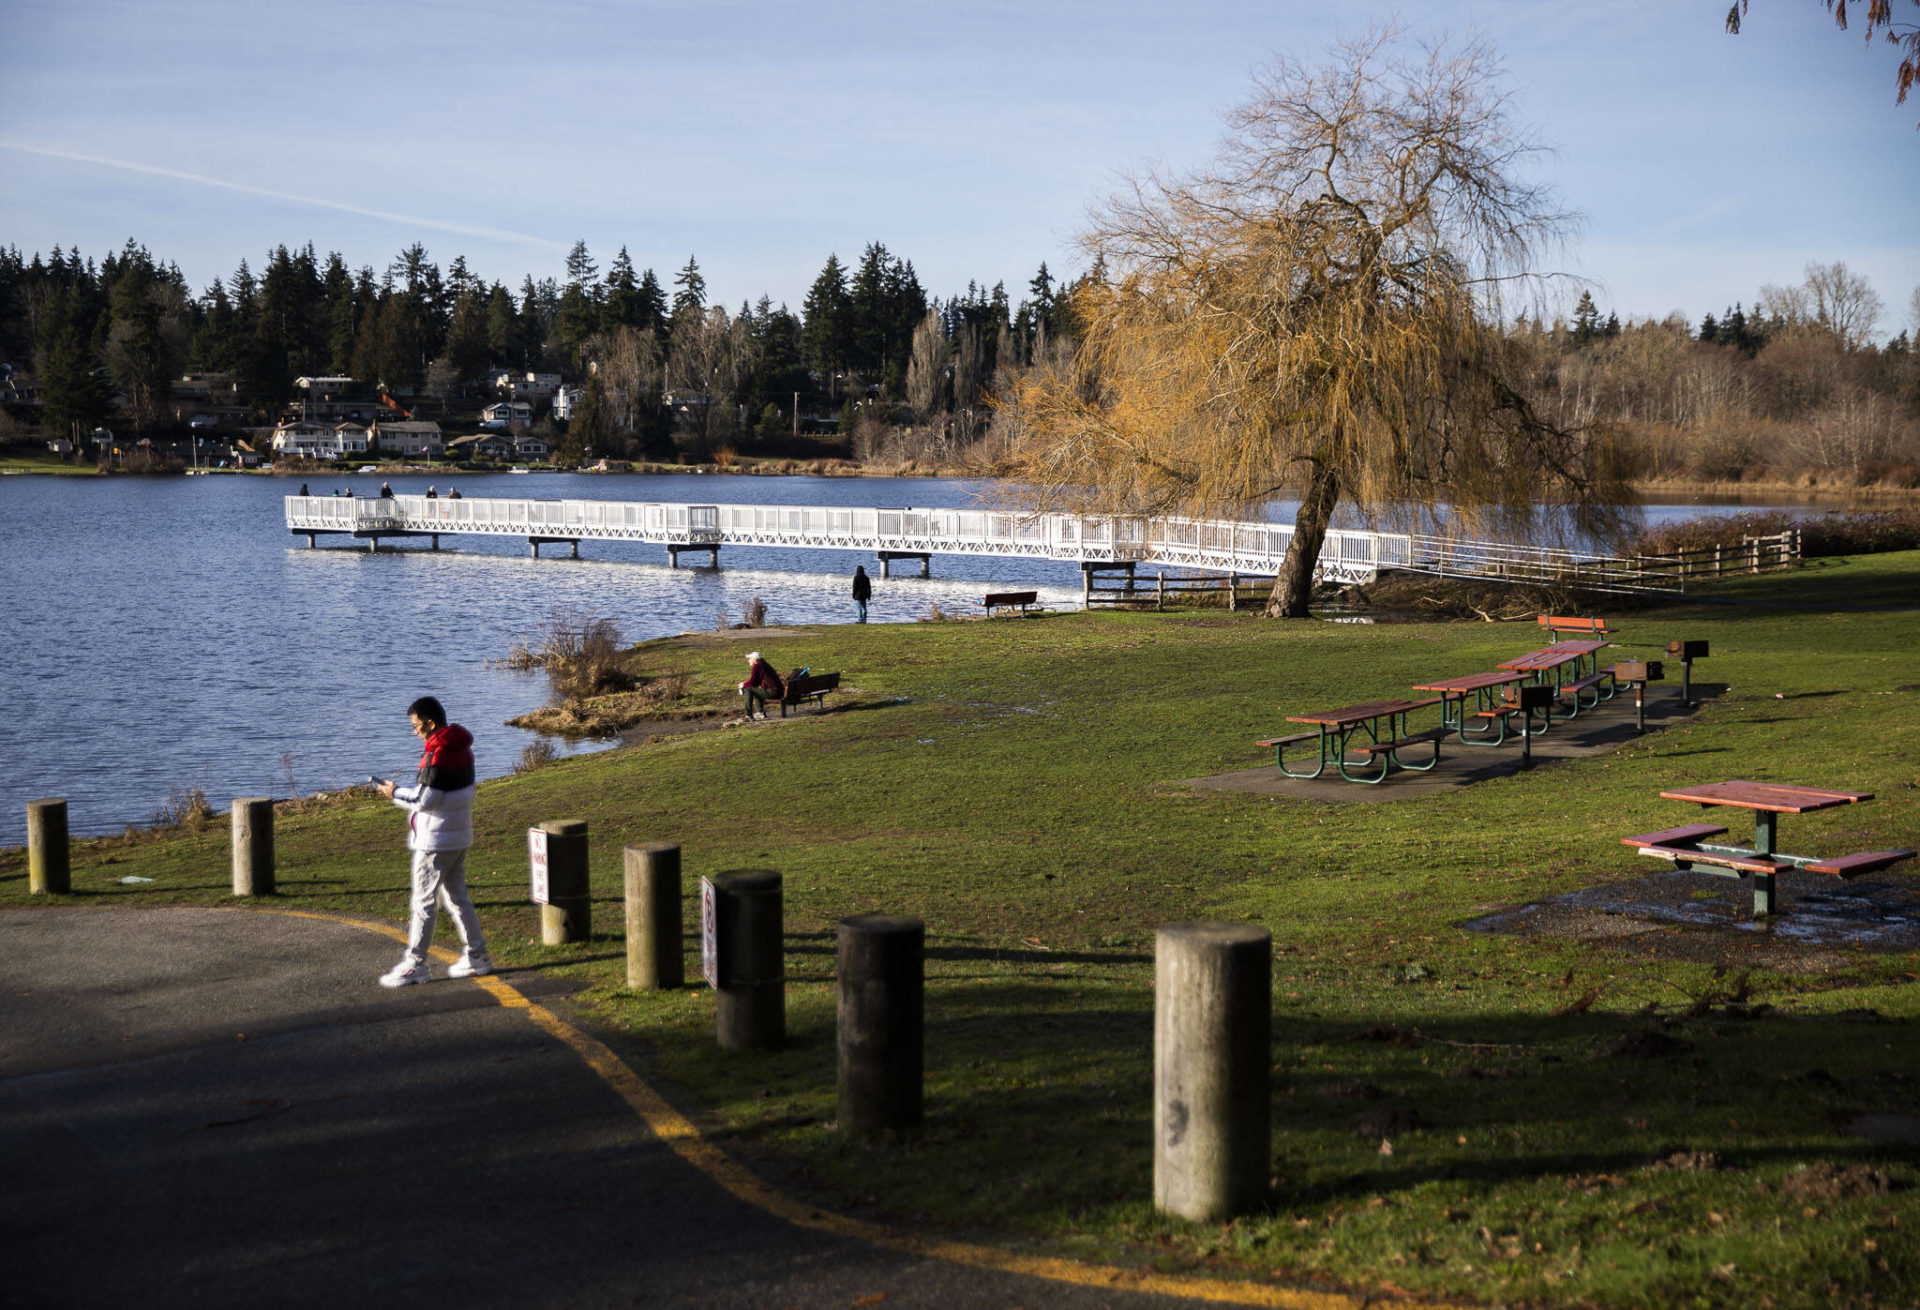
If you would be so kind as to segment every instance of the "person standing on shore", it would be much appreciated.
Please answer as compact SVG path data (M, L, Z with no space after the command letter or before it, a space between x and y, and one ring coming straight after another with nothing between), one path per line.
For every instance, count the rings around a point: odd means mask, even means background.
M863 566L857 566L852 581L851 593L857 607L857 622L865 624L868 620L868 605L871 595L871 582Z
M472 734L459 725L449 724L441 701L425 695L408 706L412 729L425 745L415 784L403 788L387 780L376 784L381 794L409 813L408 849L412 852L410 915L406 950L400 962L378 981L389 990L432 981L427 959L440 908L446 908L464 945L463 955L447 972L449 979L483 975L493 972L488 947L464 879L467 851L472 843L472 810L476 784Z

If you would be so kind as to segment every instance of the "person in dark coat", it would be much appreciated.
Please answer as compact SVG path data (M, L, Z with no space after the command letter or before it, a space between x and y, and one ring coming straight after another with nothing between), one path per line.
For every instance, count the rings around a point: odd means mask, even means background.
M766 717L765 705L770 700L777 702L785 696L785 684L771 664L765 661L760 652L754 651L745 656L750 664L749 677L738 686L747 699L747 717L750 721L755 715L756 705L761 717Z
M379 493L379 497L389 499L393 498L394 494L389 483L383 482Z
M857 608L857 622L865 624L868 620L868 605L871 595L871 581L862 566L857 566L852 581L851 593Z

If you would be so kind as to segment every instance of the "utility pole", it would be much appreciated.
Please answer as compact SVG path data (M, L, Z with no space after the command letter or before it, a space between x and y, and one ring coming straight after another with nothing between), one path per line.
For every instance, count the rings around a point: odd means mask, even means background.
M793 435L797 440L798 434L798 401L799 391L793 392Z

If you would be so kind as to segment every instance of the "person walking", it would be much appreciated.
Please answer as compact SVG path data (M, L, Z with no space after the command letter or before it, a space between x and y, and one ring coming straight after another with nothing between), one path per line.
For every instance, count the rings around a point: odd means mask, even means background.
M483 975L493 972L487 942L465 882L466 853L472 842L472 811L476 782L471 732L449 722L440 700L423 695L408 707L413 732L424 741L416 782L404 788L385 780L376 785L381 794L409 813L408 848L412 852L410 915L406 950L400 962L378 980L383 987L392 989L432 981L427 956L441 907L448 911L464 947L461 959L447 969L449 979Z
M779 701L785 696L785 685L777 672L763 657L759 651L747 653L750 668L747 680L738 685L747 700L747 719L754 719L756 705L762 718L766 717L765 707L768 700Z
M868 621L868 605L871 595L871 582L863 566L857 566L852 581L851 593L857 608L857 622L864 624Z

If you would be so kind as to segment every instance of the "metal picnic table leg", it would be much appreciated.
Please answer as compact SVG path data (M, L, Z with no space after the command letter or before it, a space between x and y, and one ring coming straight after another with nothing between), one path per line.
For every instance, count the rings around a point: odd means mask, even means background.
M1339 729L1338 752L1336 758L1336 765L1342 777L1351 782L1376 785L1385 780L1390 767L1390 753L1383 753L1378 757L1379 773L1376 777L1356 776L1348 771L1346 759L1346 742L1358 724ZM1370 742L1378 743L1379 738L1374 722L1369 720L1366 725ZM1373 757L1369 757L1370 766Z

